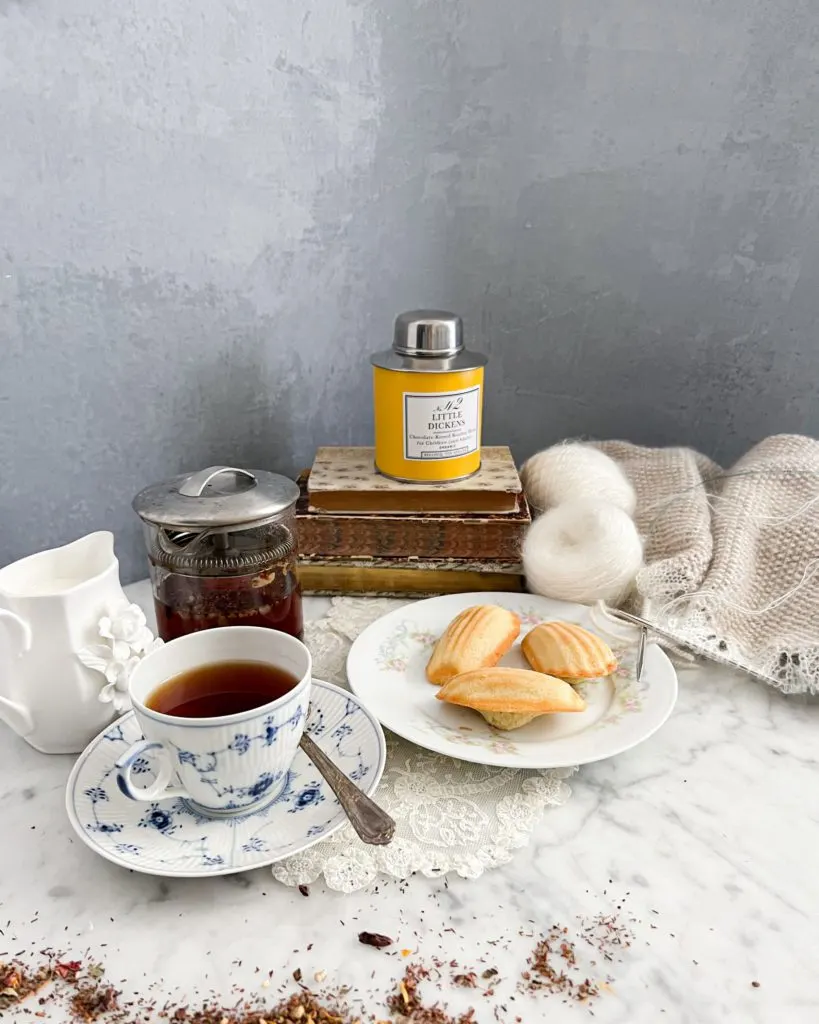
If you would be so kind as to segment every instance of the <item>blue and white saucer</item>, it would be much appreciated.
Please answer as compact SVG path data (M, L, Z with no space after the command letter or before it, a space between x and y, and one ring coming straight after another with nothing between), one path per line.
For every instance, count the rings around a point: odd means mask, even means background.
M180 798L142 804L123 796L117 784L116 759L142 734L131 711L99 735L78 758L67 783L66 804L69 818L78 835L98 854L120 866L148 874L182 877L205 877L245 871L267 865L297 853L332 834L348 820L331 790L302 750L298 750L283 790L271 803L252 813L224 819L204 818ZM352 693L314 678L307 731L316 742L365 793L372 796L383 774L386 754L385 738L379 723ZM152 779L152 769L146 760L143 769L146 783Z

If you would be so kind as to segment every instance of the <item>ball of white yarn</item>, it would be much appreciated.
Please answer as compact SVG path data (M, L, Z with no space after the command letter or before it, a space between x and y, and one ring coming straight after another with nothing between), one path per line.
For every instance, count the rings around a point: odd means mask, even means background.
M572 442L554 446L536 454L524 463L520 474L528 500L538 510L543 511L573 499L602 499L633 516L636 505L635 491L620 466L611 458L598 449L583 443Z
M643 562L643 546L634 522L622 509L601 500L580 499L567 502L551 509L535 520L528 531L523 544L523 563L528 589L547 597L586 604L602 600L615 606L626 597Z

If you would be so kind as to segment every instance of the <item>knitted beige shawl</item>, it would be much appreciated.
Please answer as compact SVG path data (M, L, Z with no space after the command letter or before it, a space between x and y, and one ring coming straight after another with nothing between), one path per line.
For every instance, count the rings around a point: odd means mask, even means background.
M726 472L701 454L686 448L650 449L614 441L595 445L619 462L635 488L638 500L635 520L645 542L645 565L635 581L642 614L693 648L738 665L788 693L819 692L819 442L805 437L782 435L763 440Z

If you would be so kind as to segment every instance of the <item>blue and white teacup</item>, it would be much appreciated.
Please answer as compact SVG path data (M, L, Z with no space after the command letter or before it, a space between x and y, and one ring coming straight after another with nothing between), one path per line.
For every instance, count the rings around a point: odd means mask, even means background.
M224 816L246 813L270 802L283 789L305 725L310 700L312 663L309 651L299 640L276 630L249 626L232 626L206 630L175 639L149 654L135 667L129 681L129 694L144 738L131 746L116 763L120 791L133 800L150 801L181 797L206 816ZM157 712L146 705L147 699L161 684L181 674L214 662L233 661L259 661L290 672L299 682L280 698L256 708L220 718L184 718ZM134 781L150 766L154 780L143 786Z

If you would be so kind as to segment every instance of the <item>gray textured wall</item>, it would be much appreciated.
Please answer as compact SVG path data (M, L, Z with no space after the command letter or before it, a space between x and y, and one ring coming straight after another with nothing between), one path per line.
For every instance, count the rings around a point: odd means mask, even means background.
M171 473L223 460L291 471L308 462L317 443L368 443L371 429L369 351L388 344L393 313L419 304L442 305L463 313L475 343L491 354L485 439L511 442L520 457L564 435L583 433L657 443L691 443L726 461L772 430L817 432L819 412L814 396L819 360L813 325L819 311L817 181L819 9L812 0L306 0L0 0L0 563L104 525L116 529L125 579L143 574L142 551L129 505L133 491Z

